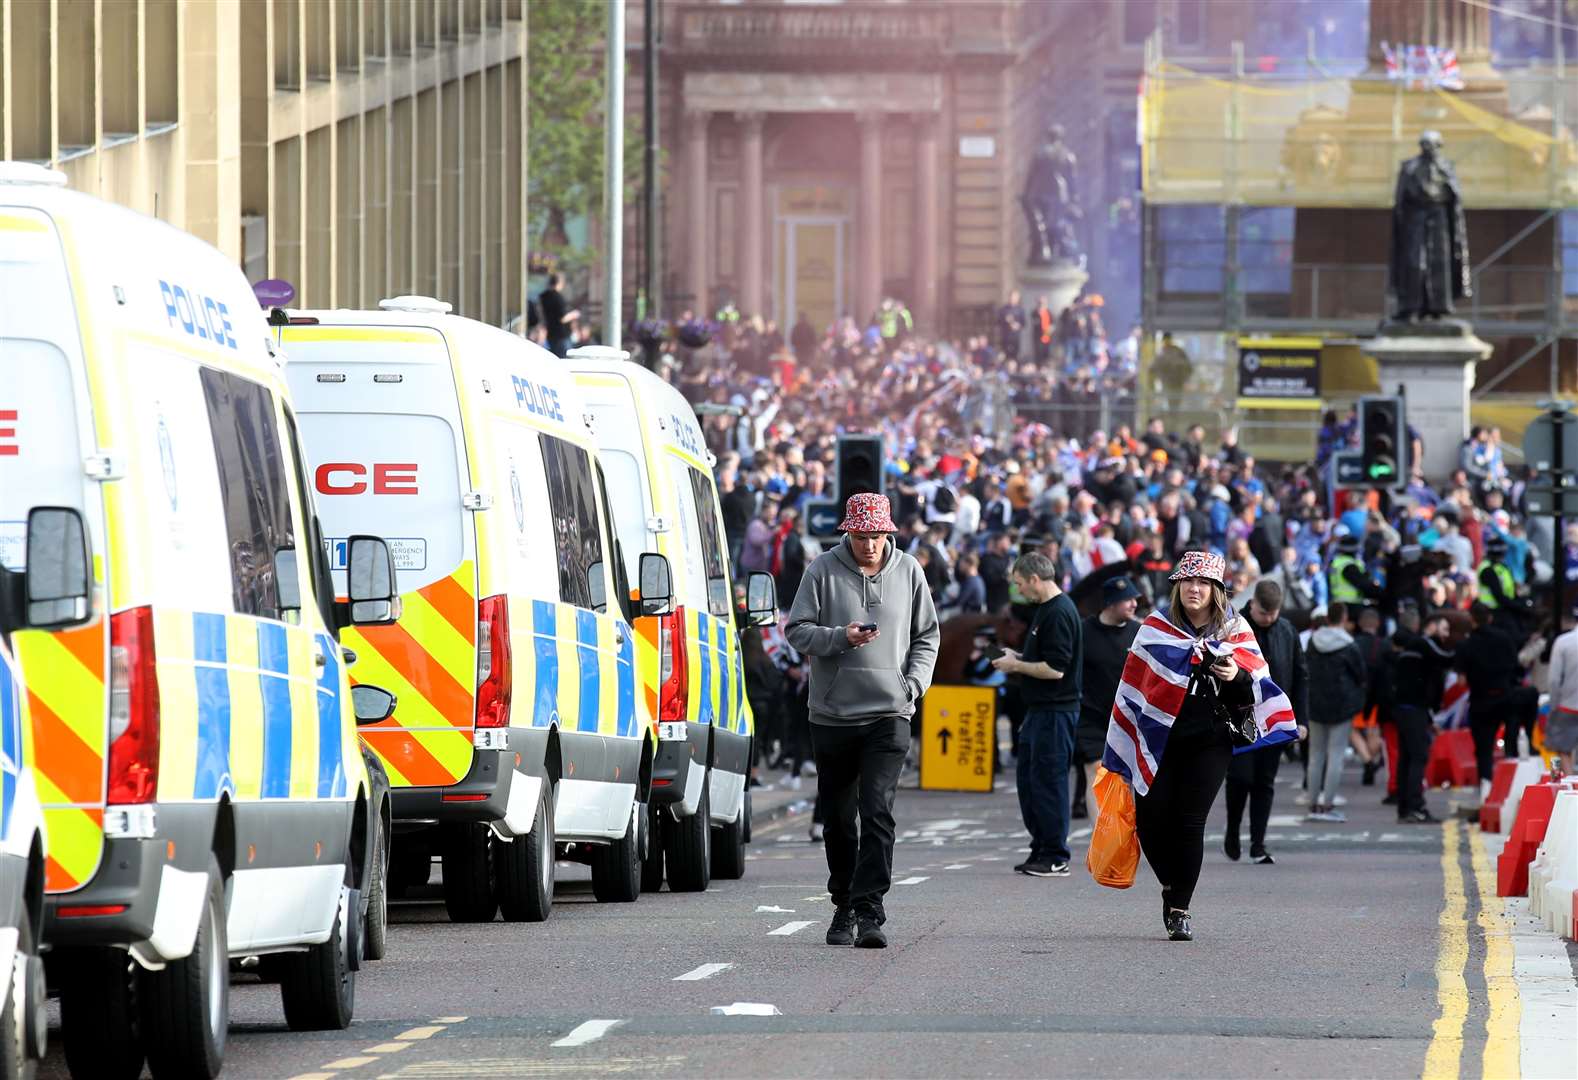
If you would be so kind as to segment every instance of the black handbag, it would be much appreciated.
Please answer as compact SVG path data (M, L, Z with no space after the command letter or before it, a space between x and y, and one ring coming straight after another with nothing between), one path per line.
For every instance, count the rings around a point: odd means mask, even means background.
M1220 697L1220 681L1206 671L1203 664L1194 672L1187 694L1197 694L1210 698L1214 725L1225 730L1234 748L1250 747L1259 739L1259 732L1255 723L1253 703L1238 705L1226 703Z

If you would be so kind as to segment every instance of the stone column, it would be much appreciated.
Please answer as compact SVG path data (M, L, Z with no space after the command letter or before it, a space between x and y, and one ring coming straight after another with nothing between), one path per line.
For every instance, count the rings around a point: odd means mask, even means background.
M862 325L879 306L882 296L883 277L882 256L882 126L886 117L879 113L862 113L857 116L860 133L860 193L858 217L858 268L855 319Z
M941 214L939 184L939 117L932 112L916 116L917 193L918 239L913 302L918 323L934 333L940 331L943 321L938 310L940 268L938 252Z
M1430 481L1439 482L1456 470L1458 449L1469 430L1470 394L1475 383L1477 365L1490 357L1494 349L1465 328L1459 329L1447 324L1422 324L1420 333L1386 333L1360 342L1361 350L1378 361L1378 382L1381 393L1394 393L1400 385L1406 389L1408 422L1418 430L1424 441L1424 473Z
M736 114L741 126L742 181L742 208L740 234L740 290L737 304L743 316L765 315L763 288L763 272L764 256L763 239L766 226L764 220L763 151L762 133L763 113L752 112Z
M709 305L708 289L711 252L710 208L708 201L707 171L708 157L708 130L711 114L703 111L687 110L684 117L686 156L689 267L688 282L692 308L698 317L709 318L713 310Z

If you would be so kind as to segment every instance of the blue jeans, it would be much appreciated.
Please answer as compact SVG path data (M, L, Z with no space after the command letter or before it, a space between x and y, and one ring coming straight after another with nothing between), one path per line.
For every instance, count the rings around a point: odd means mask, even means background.
M1070 858L1068 839L1070 804L1069 778L1078 714L1077 709L1059 710L1033 707L1027 710L1020 733L1017 767L1018 794L1024 823L1031 836L1031 861L1067 862Z

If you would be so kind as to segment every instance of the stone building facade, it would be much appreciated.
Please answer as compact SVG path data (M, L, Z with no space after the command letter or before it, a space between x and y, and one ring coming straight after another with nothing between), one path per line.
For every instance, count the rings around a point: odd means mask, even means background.
M712 311L727 300L788 327L802 310L818 326L845 312L864 319L888 295L908 303L922 327L958 329L983 322L1011 287L1024 256L1025 238L1018 198L1027 163L1050 116L1046 96L1051 6L1031 0L921 0L816 4L665 0L658 91L663 166L661 261L666 312ZM627 123L641 124L642 3L629 2L630 69ZM626 267L639 267L643 231L633 212L627 219ZM639 283L627 272L627 293Z

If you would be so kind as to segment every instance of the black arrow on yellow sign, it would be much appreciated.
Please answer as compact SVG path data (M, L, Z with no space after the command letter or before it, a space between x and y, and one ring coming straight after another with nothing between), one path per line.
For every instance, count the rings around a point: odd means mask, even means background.
M949 742L954 735L948 728L944 727L936 733L941 743L941 751L945 756L948 752Z

